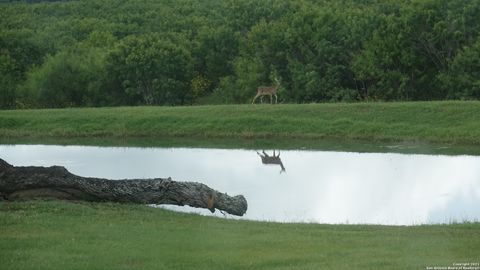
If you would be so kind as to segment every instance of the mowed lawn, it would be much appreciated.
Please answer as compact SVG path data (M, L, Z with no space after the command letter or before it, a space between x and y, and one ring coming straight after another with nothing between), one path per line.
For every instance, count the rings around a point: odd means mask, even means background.
M145 206L105 203L77 203L56 201L0 202L0 269L273 269L424 269L428 266L448 267L455 263L480 261L480 223L410 226L291 224L286 224L224 219L177 213ZM394 103L244 105L169 107L82 108L0 111L0 141L18 138L49 140L76 138L124 138L143 137L147 139L166 136L200 139L226 138L237 139L324 139L381 141L450 143L480 145L480 102L456 102L416 102Z
M46 201L27 202L0 202L0 269L215 269L423 269L427 266L448 266L460 262L478 262L480 258L480 223L440 225L406 226L294 224L244 221L177 213L145 206L104 203L81 203Z
M200 138L241 138L325 139L381 141L450 143L457 144L480 144L480 101L449 101L447 102L418 102L330 104L229 105L173 107L126 107L104 108L83 108L0 111L0 138L38 137L45 138L101 137L127 138L132 137L157 137L166 136Z

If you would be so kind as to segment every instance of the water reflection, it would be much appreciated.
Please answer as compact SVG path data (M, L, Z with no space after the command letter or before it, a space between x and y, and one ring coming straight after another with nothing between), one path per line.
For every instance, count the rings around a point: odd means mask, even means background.
M365 153L281 150L282 164L288 164L288 173L277 173L283 166L266 166L258 160L260 155L265 156L263 152L243 150L169 148L99 147L27 145L8 146L0 145L0 158L16 166L35 165L45 166L62 165L73 173L88 177L99 177L112 179L170 177L175 180L203 182L213 188L232 195L242 194L248 199L249 209L243 219L249 219L288 222L349 223L392 224L405 225L459 221L474 221L480 219L480 156L450 156L414 155L383 153ZM167 206L167 208L183 211L192 211L211 216L209 211L182 207ZM269 157L281 156L275 152L265 151Z
M273 155L271 156L269 156L263 149L261 154L257 150L257 154L260 156L262 163L262 164L269 165L279 165L281 168L280 173L281 173L286 171L284 166L280 157L280 151L278 151L278 155L275 154L275 150L273 150Z

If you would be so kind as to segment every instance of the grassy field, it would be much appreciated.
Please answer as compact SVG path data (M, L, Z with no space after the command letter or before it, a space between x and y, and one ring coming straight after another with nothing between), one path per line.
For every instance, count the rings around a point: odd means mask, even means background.
M480 145L480 102L451 101L447 102L364 103L346 104L327 104L241 105L174 107L134 107L94 108L0 111L0 137L3 141L13 138L65 138L96 138L166 137L256 139L326 139L379 141L442 143Z
M463 224L416 226L411 227L300 224L286 224L238 221L178 213L142 206L131 205L54 202L35 201L20 203L0 203L0 260L2 269L199 269L423 269L427 266L448 266L460 262L478 262L480 258L480 224Z
M0 269L423 269L427 266L451 266L456 262L480 262L480 223L416 226L285 224L230 220L184 214L137 205L74 203L48 201L18 202L0 202ZM307 141L347 140L362 140L372 142L430 143L464 145L458 152L465 153L480 145L480 102L457 102L363 103L349 104L251 105L172 107L126 107L0 111L0 143L32 142L41 143L83 143L93 140L93 144L121 144L135 137L134 144L146 146L183 146L220 140L220 144L253 147L281 141L292 147L311 146ZM362 146L334 143L342 149L366 149ZM182 137L181 143L161 138Z

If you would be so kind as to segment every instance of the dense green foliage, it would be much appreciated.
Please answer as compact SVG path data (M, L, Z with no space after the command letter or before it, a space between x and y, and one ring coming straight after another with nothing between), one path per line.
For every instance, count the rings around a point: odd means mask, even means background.
M428 266L450 266L456 262L477 263L480 245L479 223L418 226L400 226L293 224L239 221L170 212L165 210L135 205L52 202L0 203L0 259L3 269L186 269L387 269L424 269Z
M298 1L250 0L121 0L50 1L30 0L26 1L1 1L0 6L0 108L12 108L135 105L213 103L245 103L253 97L258 86L271 84L276 77L281 81L280 101L290 103L300 103L334 101L480 99L480 1L420 0L383 1L377 0L302 0Z
M154 106L132 107L19 110L0 110L0 141L5 141L11 138L86 138L126 138L143 137L150 141L163 137L182 137L202 139L217 138L240 139L268 139L274 142L283 139L326 139L400 142L431 142L478 145L480 141L480 122L477 117L480 113L480 101L437 101L433 102L391 102L312 104L281 104L276 106L246 105L218 105L163 107Z

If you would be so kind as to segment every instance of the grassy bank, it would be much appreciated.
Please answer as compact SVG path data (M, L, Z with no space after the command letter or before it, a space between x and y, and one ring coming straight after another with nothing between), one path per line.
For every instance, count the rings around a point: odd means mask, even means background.
M0 203L0 259L3 269L237 269L423 269L427 266L450 266L456 262L479 262L478 251L480 247L480 224L461 224L418 226L409 227L300 224L282 224L229 220L176 213L159 209L133 205L45 202L38 201L22 203Z
M480 102L457 102L420 102L386 103L328 104L247 105L203 106L181 107L133 107L60 109L9 111L0 111L0 139L5 140L22 137L37 138L65 138L98 137L123 138L136 137L159 137L166 136L200 138L267 139L328 139L380 141L445 143L462 144L480 144Z

